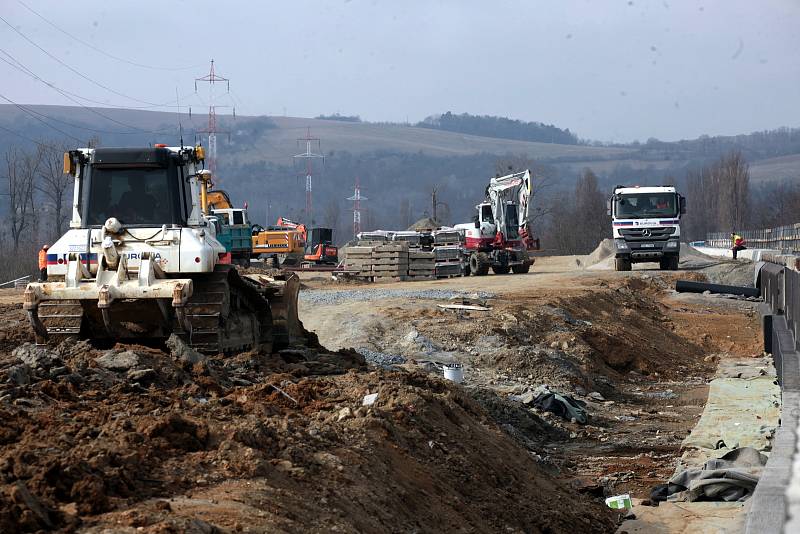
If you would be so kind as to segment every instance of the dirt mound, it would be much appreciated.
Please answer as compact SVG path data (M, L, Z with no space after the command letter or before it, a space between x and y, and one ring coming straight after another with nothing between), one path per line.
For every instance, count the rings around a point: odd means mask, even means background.
M614 528L613 515L601 502L581 495L550 477L521 443L546 429L538 419L506 407L498 400L483 400L488 407L526 430L518 441L503 433L490 415L460 387L416 373L368 371L361 356L352 351L329 352L315 344L315 336L309 336L308 345L271 354L252 352L232 357L204 357L172 341L170 348L119 344L107 350L76 340L45 348L26 343L0 355L0 532L100 530L109 527L156 532L206 532L242 530L303 532L466 531L574 532L608 532ZM369 393L379 394L375 404L362 406L362 398Z
M411 225L408 229L410 231L430 231L435 230L441 227L441 223L429 217L425 217L417 221Z
M615 248L613 239L609 238L602 240L595 250L587 256L583 262L583 264L586 268L590 268L599 264L603 263L610 258L613 266L613 257L615 253Z

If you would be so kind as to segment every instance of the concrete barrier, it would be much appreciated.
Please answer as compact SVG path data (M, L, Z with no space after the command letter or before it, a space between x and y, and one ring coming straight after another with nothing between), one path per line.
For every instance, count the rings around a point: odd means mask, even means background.
M738 252L738 258L754 261L761 261L764 255L776 254L780 254L780 251L771 249L749 249L749 248ZM709 256L716 257L733 258L732 250L725 248L720 248L701 246L694 247L697 251Z

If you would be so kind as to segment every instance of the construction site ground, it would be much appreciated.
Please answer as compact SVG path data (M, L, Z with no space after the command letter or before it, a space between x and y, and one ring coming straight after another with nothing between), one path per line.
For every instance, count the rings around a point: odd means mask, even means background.
M762 357L761 338L754 302L703 295L678 295L671 289L678 278L746 281L751 265L702 261L676 273L640 268L629 273L587 268L587 257L539 258L530 274L377 284L331 280L331 276L304 272L299 314L310 333L305 347L273 354L251 353L203 358L159 345L101 345L71 340L47 349L35 347L20 304L22 295L8 290L0 298L0 532L49 530L103 532L608 532L626 528L622 513L605 507L604 497L625 493L646 500L652 486L664 483L674 472L682 440L693 430L704 408L710 381L721 361ZM530 393L542 385L585 402L590 421L580 424L531 408ZM462 363L465 379L461 386L442 379L441 364ZM454 303L490 309L452 309ZM367 394L378 394L373 404L363 405ZM686 528L677 517L674 532Z

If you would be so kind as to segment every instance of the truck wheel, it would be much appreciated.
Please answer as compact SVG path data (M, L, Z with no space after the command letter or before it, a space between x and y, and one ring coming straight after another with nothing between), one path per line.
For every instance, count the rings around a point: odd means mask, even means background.
M500 275L504 275L509 273L511 268L507 265L492 265L492 270L495 274Z
M630 260L625 258L615 258L615 271L632 271L632 265Z
M671 258L670 265L670 270L679 270L679 256L675 256Z
M529 272L530 270L531 265L530 264L526 262L526 263L514 265L511 268L514 274L525 274Z
M483 276L487 275L491 264L489 257L485 252L476 252L471 255L469 261L469 266L471 273L475 276Z
M669 270L671 261L670 258L661 258L659 262L659 269L662 270Z
M471 272L471 270L469 262L468 261L464 263L462 270L462 275L466 277L470 276Z

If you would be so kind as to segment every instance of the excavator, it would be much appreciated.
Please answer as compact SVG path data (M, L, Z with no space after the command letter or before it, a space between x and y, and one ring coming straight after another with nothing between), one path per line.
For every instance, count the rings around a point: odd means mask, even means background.
M304 259L306 263L318 265L336 265L338 262L338 251L337 247L333 245L333 230L330 228L323 228L321 227L308 229L304 224L297 223L281 216L277 222L277 226L293 229L300 233L305 245L305 252Z
M55 343L71 336L93 339L128 340L163 339L175 333L194 349L207 353L234 353L250 349L273 350L303 342L303 330L297 314L299 280L292 274L270 277L255 274L240 275L235 266L222 261L227 252L217 238L212 217L204 213L200 203L207 199L207 182L203 179L204 147L171 147L160 144L145 148L81 148L64 153L64 171L74 177L74 196L70 229L47 250L48 282L28 284L24 294L24 307L38 343Z
M275 268L299 265L303 259L305 247L305 236L296 229L278 225L265 227L256 224L252 228L252 249L253 255Z
M539 240L532 237L530 226L529 207L532 188L532 175L529 169L521 172L491 178L487 188L485 200L476 206L477 213L472 223L456 224L455 228L464 231L466 239L467 264L464 271L464 275L485 276L491 268L495 274L527 274L535 261L529 251L539 250Z

